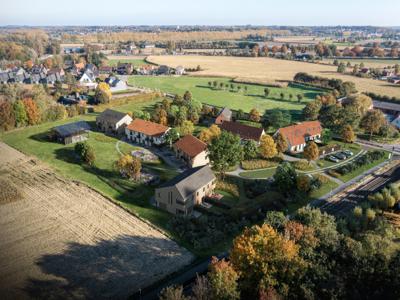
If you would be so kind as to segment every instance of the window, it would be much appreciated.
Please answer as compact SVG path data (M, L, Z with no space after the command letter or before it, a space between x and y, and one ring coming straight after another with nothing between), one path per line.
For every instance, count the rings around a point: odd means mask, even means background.
M185 202L177 198L176 200L176 204L183 205L185 205Z
M172 204L172 192L168 192L168 203L171 204Z
M205 191L205 187L203 187L203 193Z

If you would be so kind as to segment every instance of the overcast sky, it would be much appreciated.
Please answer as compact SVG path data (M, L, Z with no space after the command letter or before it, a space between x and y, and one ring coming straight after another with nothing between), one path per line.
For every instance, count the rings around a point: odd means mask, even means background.
M245 24L262 25L359 25L400 26L400 0L336 0L330 1L320 0L201 0L96 0L0 0L0 25L241 25Z

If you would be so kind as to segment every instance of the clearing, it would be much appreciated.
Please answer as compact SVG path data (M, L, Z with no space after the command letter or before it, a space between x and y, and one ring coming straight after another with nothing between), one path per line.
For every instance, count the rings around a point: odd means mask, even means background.
M351 81L355 83L358 90L362 92L371 92L378 94L394 97L398 97L400 93L400 85L391 84L387 82L357 77L349 75L345 75L337 73L337 67L328 65L270 58L225 57L199 56L191 56L150 56L146 59L152 63L174 67L181 65L187 68L196 68L199 64L203 70L192 74L196 76L219 76L244 79L266 83L270 83L293 80L295 74L299 72L306 72L313 75L318 76L341 79L344 81Z
M20 189L24 197L20 200L0 205L0 225L2 229L0 237L0 293L4 299L45 299L86 298L96 299L113 298L125 298L144 287L190 263L193 258L189 252L179 246L154 227L127 212L87 186L61 177L36 160L24 155L0 142L0 157L7 155L7 160L0 160L0 179L12 180Z

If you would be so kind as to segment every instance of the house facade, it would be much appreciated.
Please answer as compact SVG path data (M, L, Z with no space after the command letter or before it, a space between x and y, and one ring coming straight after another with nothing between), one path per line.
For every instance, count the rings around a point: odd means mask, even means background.
M319 121L308 121L305 122L278 129L274 136L274 137L279 133L285 138L288 144L288 148L287 151L291 153L299 153L304 151L304 147L306 146L307 142L311 141L320 140L322 132L322 127Z
M124 134L126 126L127 126L132 122L132 118L128 114L116 111L109 109L104 110L96 119L96 124L99 130L107 133L120 135Z
M156 123L137 118L131 122L125 129L125 133L128 140L130 141L148 146L156 145L157 146L161 145L165 143L165 137L170 128L166 126Z
M155 190L155 199L157 207L158 207L171 213L177 215L187 216L192 214L194 206L201 204L206 197L212 195L215 188L216 178L209 166L203 166L190 169L178 175L170 181L165 183Z
M185 162L189 167L193 168L209 164L209 161L207 149L207 144L206 144L192 135L186 135L175 143L173 146L177 159L178 158Z
M90 128L89 124L83 121L77 121L79 122L70 123L59 126L53 128L53 131L58 142L63 142L61 143L68 144L75 143L87 140L89 133Z

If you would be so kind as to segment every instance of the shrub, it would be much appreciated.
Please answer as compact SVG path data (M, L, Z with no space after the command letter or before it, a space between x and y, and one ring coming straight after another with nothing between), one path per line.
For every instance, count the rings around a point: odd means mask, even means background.
M329 178L321 174L317 174L315 175L314 176L315 180L317 180L322 184L326 184L330 181Z
M241 167L245 170L251 170L258 169L267 168L271 167L276 166L277 163L272 161L261 159L254 159L252 160L246 160L241 162Z
M333 170L335 171L335 172L340 174L341 175L345 175L346 173L350 173L363 166L371 163L378 160L382 159L385 155L384 151L375 150L374 151L370 151L358 157L351 162L339 167Z
M342 175L334 170L330 169L327 173L331 176L337 178L341 176Z
M307 161L307 160L302 159L294 162L292 162L292 163L295 168L299 170L310 170L308 169L312 168L308 162Z
M225 191L237 197L239 197L239 188L236 184L225 181L219 180L217 180L216 185L216 190L218 190Z

